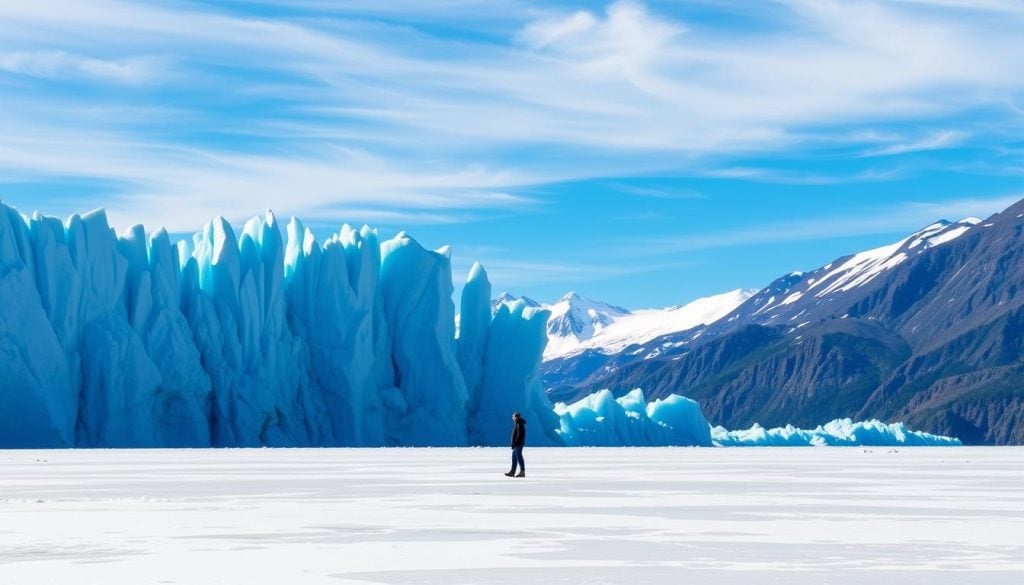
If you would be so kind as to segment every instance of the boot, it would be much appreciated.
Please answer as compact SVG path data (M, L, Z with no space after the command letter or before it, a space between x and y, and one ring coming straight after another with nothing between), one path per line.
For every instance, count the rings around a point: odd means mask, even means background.
M514 477L520 478L524 478L526 477L525 472L526 471L521 471Z
M503 474L506 476L509 477L515 477L514 473L510 471L511 472L507 472Z

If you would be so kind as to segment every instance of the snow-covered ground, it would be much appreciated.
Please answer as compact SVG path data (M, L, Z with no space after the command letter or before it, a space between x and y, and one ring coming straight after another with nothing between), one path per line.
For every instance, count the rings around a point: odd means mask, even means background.
M429 449L0 451L0 584L81 584L436 583L574 583L1024 583L1024 448L856 448L772 449L620 448L616 449L527 449L528 479L505 479L507 449Z

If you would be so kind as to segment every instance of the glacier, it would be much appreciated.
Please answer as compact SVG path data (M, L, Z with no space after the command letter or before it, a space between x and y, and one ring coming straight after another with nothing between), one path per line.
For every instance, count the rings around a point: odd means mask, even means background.
M173 243L164 229L150 234L138 225L117 236L102 209L62 220L37 214L28 217L0 203L0 447L431 446L504 443L512 409L530 413L533 444L561 445L557 418L541 387L537 371L545 340L546 313L518 307L489 316L489 284L480 282L486 293L480 300L464 293L465 337L456 340L450 250L426 250L404 232L382 243L374 229L345 226L321 243L295 218L284 229L272 212L248 221L238 234L223 217L209 222L189 240Z
M237 234L229 222L218 216L188 240L174 242L164 229L149 233L138 225L117 236L102 209L61 220L36 213L29 217L0 202L0 448L77 447L442 446L507 445L511 412L520 411L529 422L529 444L550 446L955 444L959 442L880 423L834 422L812 431L793 429L730 431L709 425L696 401L676 395L648 403L639 388L618 398L604 389L571 404L551 404L539 377L551 311L522 299L493 305L487 270L475 263L461 292L457 333L450 249L427 250L404 232L382 242L373 228L344 226L321 242L295 217L283 228L272 212L249 220Z

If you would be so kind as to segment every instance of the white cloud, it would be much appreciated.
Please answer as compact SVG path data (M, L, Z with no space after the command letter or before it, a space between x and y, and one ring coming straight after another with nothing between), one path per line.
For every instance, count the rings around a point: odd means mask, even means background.
M931 133L919 139L908 142L904 142L869 150L864 153L865 156L887 156L914 152L946 149L961 145L970 135L966 132L955 130L942 130Z
M522 39L531 47L541 49L554 45L559 45L591 31L598 25L598 20L590 13L586 11L579 11L565 17L551 18L535 22L527 26L521 33Z
M971 216L987 217L1017 203L1024 194L1017 195L958 199L941 202L913 202L852 214L820 217L796 221L756 224L730 230L672 237L649 239L636 245L624 247L623 251L629 254L658 255L765 244L827 240L832 238L901 233L909 233L941 219L955 221Z
M0 70L55 79L70 77L124 83L174 75L176 122L137 114L164 101L134 102L127 96L87 97L57 93L4 98L6 114L0 112L0 178L77 177L118 184L118 197L111 197L112 216L185 228L227 209L244 217L285 202L297 212L314 216L345 207L395 213L410 211L443 222L475 208L526 204L523 197L493 197L549 182L661 172L811 183L892 178L901 169L869 169L833 177L757 169L734 160L746 155L798 153L840 140L854 158L869 146L879 155L942 147L964 137L943 130L958 113L1009 102L1024 89L1024 21L1003 2L989 0L987 9L949 8L959 0L890 3L784 0L757 8L767 16L764 29L728 30L711 23L683 22L668 8L653 10L638 2L614 2L602 10L563 10L542 4L505 3L499 11L470 0L449 5L423 4L408 12L413 21L383 25L373 15L401 19L403 11L364 3L331 7L324 18L309 18L302 5L273 20L192 4L150 5L109 0L39 1L0 5ZM855 130L911 121L926 137L897 143L865 134L858 144ZM484 37L445 38L416 25L460 17L486 31ZM102 116L72 116L86 107L104 111Z
M673 42L684 30L681 26L650 14L644 5L628 0L621 0L609 5L603 19L585 11L579 11L561 18L551 18L531 23L522 32L522 37L530 48L552 54L562 60L567 60L591 76L619 75L632 82L643 83L642 76L648 74L647 69L657 66L668 53L674 50Z
M576 260L533 260L511 259L506 257L483 255L468 256L463 252L459 258L472 258L480 261L487 271L495 293L510 290L514 287L523 287L561 283L590 283L664 270L677 270L695 265L694 261L650 262L635 262L624 265L622 264L583 262ZM461 284L468 273L471 265L457 262L452 270L456 275L456 281Z
M972 12L991 12L998 13L1002 12L1014 15L1024 15L1024 4L1016 0L897 0L900 2L911 4L917 4L956 9Z
M118 83L135 84L151 80L157 76L162 60L154 57L139 57L117 60L105 60L53 50L37 50L35 51L17 51L0 54L0 70L13 73L43 78L90 78Z
M674 187L642 186L623 184L614 185L615 190L632 195L643 197L659 199L684 200L707 199L707 195L698 191L690 189Z

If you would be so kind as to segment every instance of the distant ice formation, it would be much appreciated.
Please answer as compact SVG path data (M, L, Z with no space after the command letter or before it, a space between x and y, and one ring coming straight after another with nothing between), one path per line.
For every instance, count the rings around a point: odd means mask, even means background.
M561 423L559 432L567 445L590 446L712 446L710 427L699 406L695 401L674 394L665 399L647 403L642 390L636 389L617 399L609 390L601 390L571 404L557 403L554 410L560 417Z
M730 431L720 426L711 427L696 401L677 395L647 403L642 390L636 389L617 399L609 390L601 390L571 404L557 403L554 408L561 419L560 433L566 445L581 446L714 446L735 447L774 446L957 446L962 444L958 439L909 430L901 423L886 424L876 420L855 423L849 419L836 420L811 430L799 429L792 426L769 429L756 425L746 430Z
M835 420L811 430L796 428L790 425L778 428L766 429L756 424L749 429L736 431L729 431L719 425L711 430L714 443L721 446L926 446L959 446L963 444L957 439L908 429L901 423L888 424L875 420L855 422L848 418Z

